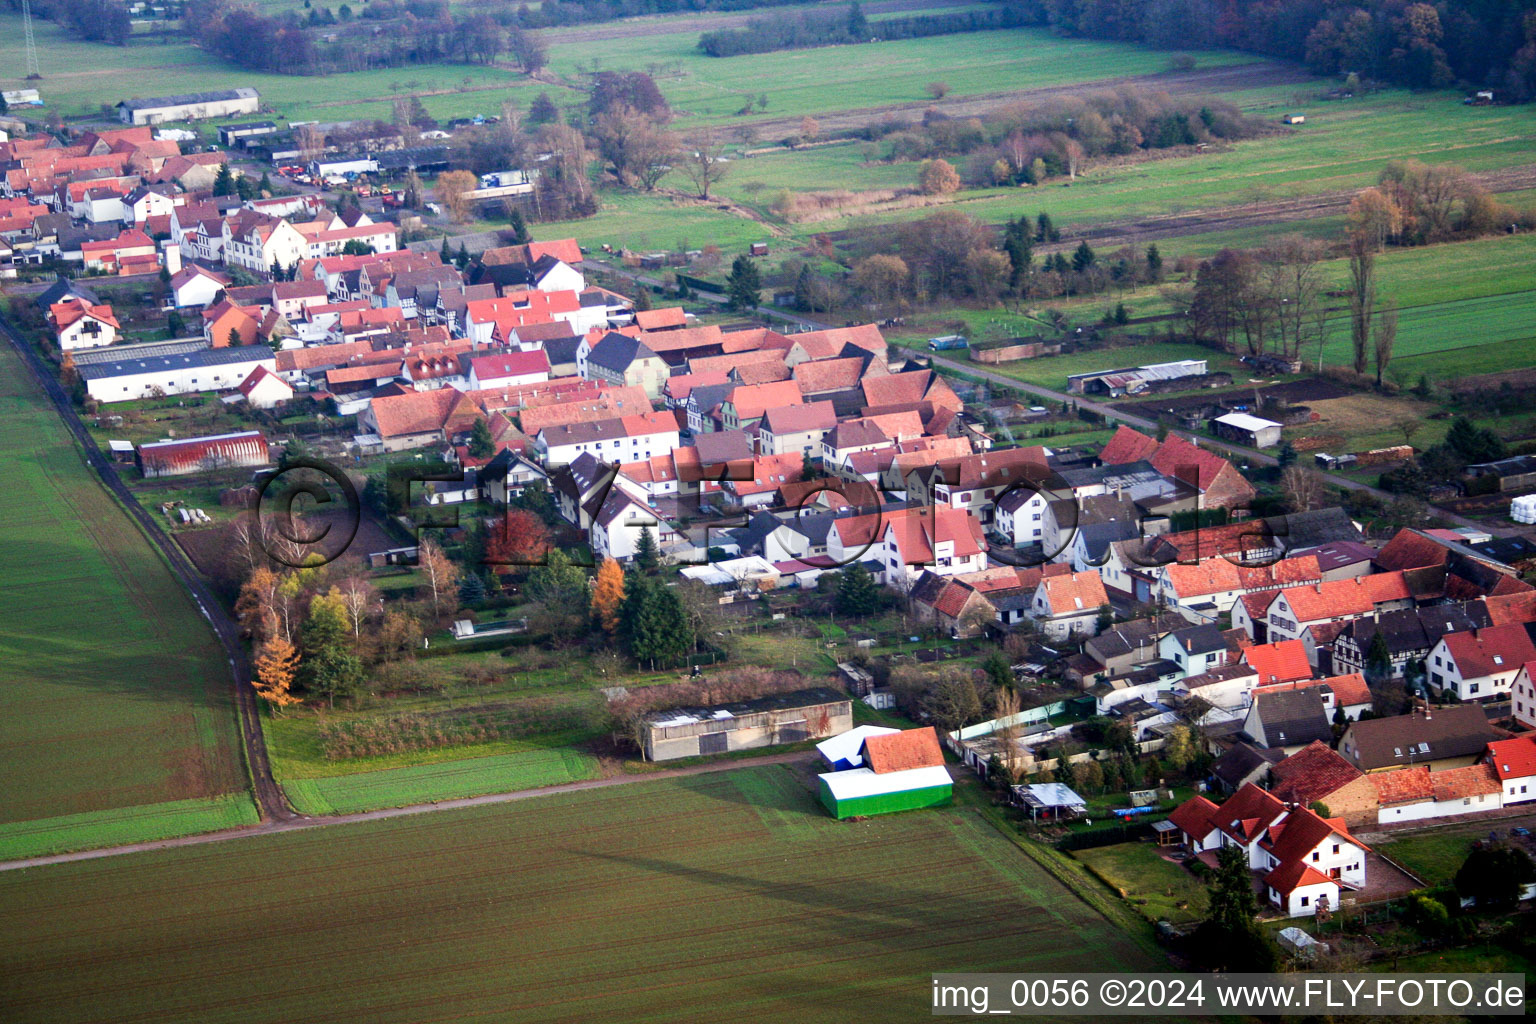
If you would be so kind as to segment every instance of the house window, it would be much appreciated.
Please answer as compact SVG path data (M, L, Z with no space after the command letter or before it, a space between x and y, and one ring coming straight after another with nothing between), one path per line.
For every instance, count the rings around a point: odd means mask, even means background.
M1300 906L1305 907L1309 905L1310 897L1306 896L1302 896L1300 899Z
M1341 850L1341 845L1336 843L1337 844L1333 844L1332 851L1333 855L1338 855Z
M1317 850L1312 853L1312 861L1316 862L1320 861L1320 854Z

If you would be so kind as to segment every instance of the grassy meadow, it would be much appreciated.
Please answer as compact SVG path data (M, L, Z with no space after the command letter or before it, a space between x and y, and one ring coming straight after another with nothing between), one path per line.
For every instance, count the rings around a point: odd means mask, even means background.
M926 85L940 78L951 87L950 97L960 98L1158 73L1168 68L1169 54L1134 45L1057 37L1044 30L1024 28L885 42L854 47L825 47L722 58L710 58L697 49L700 29L591 41L584 26L544 31L550 50L550 70L570 80L589 70L650 70L684 126L749 126L757 120L825 114L900 103L929 103ZM1254 62L1252 55L1208 51L1199 55L1200 67ZM737 117L736 111L766 92L768 107Z
M5 518L7 542L0 550L0 711L0 845L13 855L198 831L228 820L230 798L244 792L245 780L227 664L208 626L149 543L87 469L64 426L7 344L0 347L0 508Z
M800 774L778 766L632 784L517 803L297 832L0 875L0 1014L26 1021L122 1021L423 1020L702 1022L728 1020L907 1022L926 1015L932 971L1146 970L1156 967L1142 935L1100 916L970 808L958 807L838 823L825 815Z

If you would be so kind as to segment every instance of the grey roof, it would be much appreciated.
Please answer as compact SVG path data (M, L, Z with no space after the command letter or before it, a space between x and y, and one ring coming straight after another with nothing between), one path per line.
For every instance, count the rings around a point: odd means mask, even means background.
M1444 634L1482 628L1493 624L1482 600L1457 604L1437 605L1384 612L1375 619L1357 618L1346 625L1340 638L1347 638L1363 653L1368 652L1376 633L1381 630L1390 654L1399 654L1430 649Z
M1116 520L1108 522L1091 523L1079 527L1077 532L1082 538L1089 563L1102 563L1110 545L1115 542L1134 538L1140 536L1140 524L1129 520Z
M1251 779L1255 771L1274 763L1278 758L1268 751L1263 751L1245 742L1238 742L1221 756L1212 764L1211 773L1230 788L1235 789Z
M127 359L139 359L187 354L209 348L208 342L200 338L188 338L179 340L128 345L115 345L107 347L81 350L73 353L72 359L76 366L115 362Z
M446 147L410 147L376 152L370 155L381 170L402 170L444 164L448 159L448 151Z
M1266 524L1273 535L1287 551L1338 542L1363 540L1362 535L1342 508L1335 507L1277 516L1266 520Z
M247 87L146 98L134 98L122 101L117 105L131 110L153 109L165 107L181 106L238 99L258 99L259 95L256 89Z
M711 409L723 403L738 386L734 384L727 383L723 384L699 386L692 389L689 394L689 404L706 413Z
M220 126L218 130L225 133L261 129L276 129L276 124L271 121L257 121L232 124Z
M701 433L695 436L694 445L698 452L702 466L706 468L734 461L752 459L752 446L747 434L740 430L727 430Z
M552 366L576 362L578 349L582 339L576 336L552 338L543 341L542 346Z
M1134 485L1155 482L1162 479L1162 475L1146 459L1126 464L1061 469L1059 477L1070 487L1082 487L1100 485L1110 488L1129 488Z
M1213 624L1202 624L1179 630L1172 634L1173 639L1186 654L1206 654L1226 650L1227 646L1219 628Z
M1325 687L1312 687L1307 689L1287 690L1257 694L1254 701L1263 735L1251 738L1268 746L1299 746L1318 740L1327 742L1332 740L1332 732L1325 713L1321 692Z
M34 301L39 308L46 309L52 305L72 295L77 296L94 305L101 301L91 289L61 274L53 283L36 297Z
M621 373L625 371L637 360L656 357L655 353L639 340L616 332L609 332L589 351L588 362Z
M271 349L262 345L201 349L179 354L120 359L76 366L81 379L93 380L168 370L229 365L267 360L274 361L275 356Z
M1489 741L1504 735L1491 727L1480 705L1464 704L1436 709L1428 715L1414 714L1378 719L1361 720L1351 724L1346 734L1353 746L1353 754L1346 754L1361 768L1367 770L1388 767L1402 767L1435 759L1471 756L1480 753Z

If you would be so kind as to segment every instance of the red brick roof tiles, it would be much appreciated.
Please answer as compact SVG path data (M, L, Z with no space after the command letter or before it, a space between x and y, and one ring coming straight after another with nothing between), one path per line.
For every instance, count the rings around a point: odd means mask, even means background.
M876 736L867 737L863 750L865 763L876 775L927 767L943 767L944 759L936 731L932 726Z

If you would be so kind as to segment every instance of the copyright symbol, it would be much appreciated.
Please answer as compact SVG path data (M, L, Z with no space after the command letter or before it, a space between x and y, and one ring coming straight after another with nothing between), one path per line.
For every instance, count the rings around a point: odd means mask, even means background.
M260 543L267 554L276 562L295 568L312 567L327 564L345 552L355 537L361 520L360 500L356 488L343 470L325 460L300 458L289 461L259 485L255 505ZM312 530L294 508L301 495L311 498L325 519ZM345 505L338 517L330 514L337 504Z
M1112 979L1102 983L1100 991L1100 1000L1107 1006L1119 1006L1126 1000L1127 990L1125 983Z

